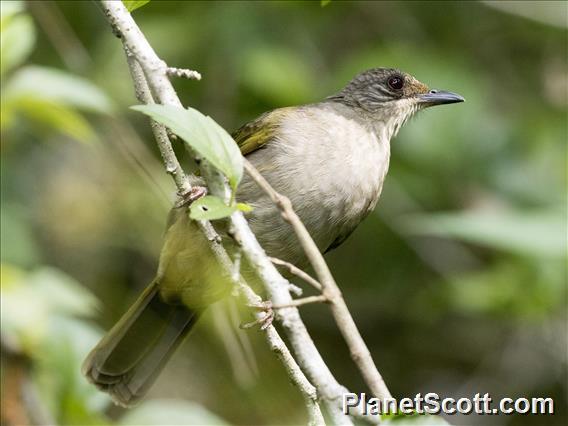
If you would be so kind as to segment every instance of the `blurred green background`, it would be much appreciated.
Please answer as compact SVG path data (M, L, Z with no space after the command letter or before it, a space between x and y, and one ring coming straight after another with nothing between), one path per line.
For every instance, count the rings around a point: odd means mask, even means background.
M173 81L183 102L211 116L230 131L267 110L288 105L313 102L338 90L357 72L375 66L400 67L433 87L459 92L467 103L425 111L407 124L393 142L390 172L378 207L345 244L327 257L377 365L395 397L431 392L454 397L488 393L493 397L553 397L556 416L453 416L451 423L489 425L566 424L566 305L566 164L568 67L567 2L332 2L323 7L319 2L151 2L133 14L158 54L172 66L193 68L203 73L203 81ZM306 421L301 400L258 331L239 332L236 302L228 300L210 310L158 380L147 401L130 411L111 406L107 397L85 383L78 370L84 356L152 278L161 244L161 236L175 187L163 170L145 118L127 108L136 102L122 49L94 2L1 2L1 103L2 424L300 424ZM354 391L366 391L326 306L301 307L311 334L338 380Z

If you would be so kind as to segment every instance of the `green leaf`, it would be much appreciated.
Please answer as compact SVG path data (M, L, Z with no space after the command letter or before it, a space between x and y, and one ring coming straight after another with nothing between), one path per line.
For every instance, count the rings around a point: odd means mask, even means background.
M237 203L236 205L237 209L243 212L249 212L253 210L253 207L248 204L244 203Z
M331 0L321 0L321 7L324 7L330 4L331 2Z
M122 0L122 2L130 13L137 9L145 5L151 1L149 0Z
M110 113L113 109L113 104L103 91L86 79L55 69L36 66L29 66L20 70L10 79L9 84L4 88L3 99L4 103L16 102L18 98L28 98L48 101L84 110L102 113Z
M234 212L237 210L237 206L228 206L219 198L215 196L206 196L192 203L190 209L190 218L197 220L215 220L230 216Z
M511 211L496 211L492 212L474 212L408 216L400 221L407 232L460 239L472 243L532 256L562 257L566 255L566 228L565 219L562 215L547 211L530 213Z
M34 123L47 126L82 142L91 142L96 140L96 135L89 123L76 109L81 109L101 113L110 113L113 109L113 105L107 96L96 86L87 80L55 69L35 66L29 66L17 71L10 79L4 88L1 108L0 127L4 129L10 127L18 115L24 115Z
M99 309L99 301L83 286L71 277L56 268L47 267L43 267L30 274L27 278L27 284L35 289L34 291L37 297L41 299L49 305L49 309L60 314L83 316L91 316Z
M18 0L8 1L0 2L0 24L4 26L8 19L9 19L16 14L24 11L25 9L23 2Z
M190 147L227 177L232 188L236 188L242 177L243 171L243 158L237 145L229 134L211 118L192 108L185 109L178 107L153 104L154 105L142 105L130 107L149 116L156 121L166 126L186 142Z
M68 136L77 141L88 143L96 142L96 135L90 124L82 115L70 108L59 104L29 97L30 98L20 98L17 103L12 103L16 110L29 119L37 124L41 124ZM2 128L11 123L5 123L2 119Z
M2 264L0 282L2 293L0 315L0 323L2 335L9 339L16 348L31 356L36 356L42 352L37 350L44 344L49 327L49 323L54 314L70 316L85 316L92 315L98 307L98 303L94 296L72 278L57 269L44 267L30 273L9 264Z
M47 323L49 316L49 306L45 301L35 295L34 288L26 284L27 275L24 271L10 264L2 264L0 270L1 276L0 285L2 297L0 299L0 328L3 340L7 341L12 348L27 354L33 354L44 339L47 331Z
M45 267L29 272L9 264L1 264L0 328L3 343L7 343L15 350L20 351L32 359L31 379L37 387L39 399L46 410L55 416L56 424L104 425L108 423L101 414L111 400L87 382L81 373L81 365L87 354L101 338L101 332L86 321L80 320L78 316L89 316L99 310L98 302L88 290L71 277L56 269Z
M26 14L13 14L4 11L5 7L5 3L13 3L11 2L1 2L2 6L2 23L0 31L0 75L4 75L5 72L11 70L25 61L33 49L35 42L35 28L31 17Z
M48 331L46 337L41 346L35 351L34 378L38 385L38 392L49 411L55 414L57 419L57 424L70 425L110 425L109 421L102 415L110 403L110 398L99 391L87 381L81 373L81 365L88 353L102 337L101 331L85 321L54 312L50 314Z

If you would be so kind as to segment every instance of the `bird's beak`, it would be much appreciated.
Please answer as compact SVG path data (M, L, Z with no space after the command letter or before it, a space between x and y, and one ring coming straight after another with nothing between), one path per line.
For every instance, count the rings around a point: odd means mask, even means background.
M426 106L432 106L446 104L464 102L465 100L463 97L455 93L449 92L447 91L431 90L425 94L419 95L419 101Z

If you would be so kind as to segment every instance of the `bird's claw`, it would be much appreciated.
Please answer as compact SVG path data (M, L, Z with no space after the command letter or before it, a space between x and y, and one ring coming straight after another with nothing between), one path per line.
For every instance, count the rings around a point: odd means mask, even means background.
M175 208L178 208L190 206L193 202L202 197L207 195L207 188L202 186L193 186L190 190L184 193L178 193L179 198L175 205Z
M247 329L252 328L256 326L260 326L260 330L264 330L269 327L272 323L275 316L271 301L263 301L259 303L247 305L248 307L262 311L265 315L262 317L258 318L251 322L242 324L240 326L241 329Z

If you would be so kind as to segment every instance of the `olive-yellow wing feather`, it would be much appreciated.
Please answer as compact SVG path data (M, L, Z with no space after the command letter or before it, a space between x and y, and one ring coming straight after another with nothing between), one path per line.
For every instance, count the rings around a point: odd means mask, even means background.
M286 114L292 108L288 107L274 110L266 113L254 120L244 125L233 133L232 136L236 142L244 156L261 148L273 139Z

